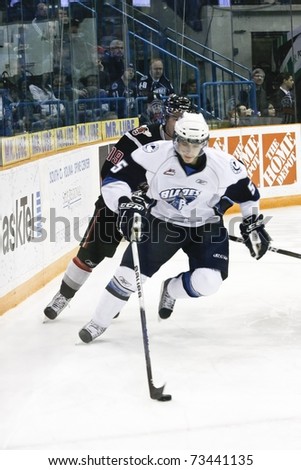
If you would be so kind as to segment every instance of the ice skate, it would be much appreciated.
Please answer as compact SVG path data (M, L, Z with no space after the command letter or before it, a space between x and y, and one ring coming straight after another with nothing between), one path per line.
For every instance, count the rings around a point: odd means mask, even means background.
M92 320L84 326L79 332L79 336L81 340L85 343L89 343L93 341L96 338L103 334L106 330L106 328L102 327L97 324Z
M161 319L165 319L169 318L173 311L174 306L176 300L168 294L167 289L167 287L171 279L168 279L162 283L161 295L159 304L159 308L158 312Z
M44 314L48 319L53 320L64 310L69 303L71 299L68 299L59 292L58 291L51 301L46 307L44 310Z

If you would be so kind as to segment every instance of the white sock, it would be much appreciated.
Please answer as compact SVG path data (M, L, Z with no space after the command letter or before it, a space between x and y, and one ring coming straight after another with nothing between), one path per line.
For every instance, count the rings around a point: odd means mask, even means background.
M71 288L77 291L86 281L90 275L92 271L92 270L88 271L88 270L82 268L75 263L74 260L71 260L68 265L63 277L63 281Z
M113 277L101 295L92 319L100 326L106 328L110 325L113 319L121 310L125 305L131 294L137 290L135 274L133 269L123 266L119 266L116 271ZM141 274L141 280L143 284L148 278Z
M124 307L127 302L126 300L122 300L115 296L110 293L105 289L102 294L100 298L92 318L92 320L100 326L106 328L110 325L112 321L116 314L120 312L120 310Z

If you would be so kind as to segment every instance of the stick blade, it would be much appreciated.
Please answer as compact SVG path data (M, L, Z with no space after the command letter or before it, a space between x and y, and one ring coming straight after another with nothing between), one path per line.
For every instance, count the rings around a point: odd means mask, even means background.
M150 390L150 397L158 401L170 401L172 398L172 396L168 394L165 394L163 393L165 386L164 384L162 387L157 388L153 385L151 383Z

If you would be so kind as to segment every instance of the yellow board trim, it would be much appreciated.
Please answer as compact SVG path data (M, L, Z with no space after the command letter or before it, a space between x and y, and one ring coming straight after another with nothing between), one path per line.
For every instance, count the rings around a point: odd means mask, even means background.
M260 199L260 207L262 210L267 209L278 208L297 205L301 205L301 195L291 195L289 196L277 197L262 199ZM240 212L240 208L238 204L234 204L234 206L230 208L227 212L227 214L236 213Z

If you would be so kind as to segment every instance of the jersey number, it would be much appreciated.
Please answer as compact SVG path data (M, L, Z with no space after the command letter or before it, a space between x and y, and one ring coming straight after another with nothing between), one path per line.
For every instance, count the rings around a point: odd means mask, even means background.
M256 190L256 189L252 181L251 180L248 184L248 188L251 194L254 195Z
M113 173L117 173L118 172L123 168L124 168L128 166L128 164L125 160L121 160L118 164L111 168L111 172Z
M107 159L106 160L111 162L113 165L117 165L120 160L124 157L124 153L120 150L118 149L114 146L107 157Z

